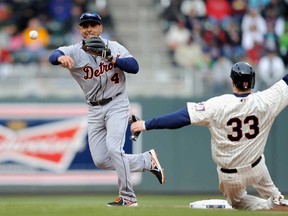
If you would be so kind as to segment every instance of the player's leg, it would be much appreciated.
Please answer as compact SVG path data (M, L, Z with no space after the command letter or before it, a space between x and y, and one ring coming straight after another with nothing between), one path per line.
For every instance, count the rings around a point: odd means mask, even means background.
M115 167L107 148L106 143L106 139L107 131L105 122L101 120L103 113L101 108L97 107L91 107L89 117L88 123L89 145L91 154L94 162L97 167L102 169L106 169L115 170ZM142 172L148 170L152 172L157 178L162 185L165 181L164 170L161 167L160 163L154 150L152 150L139 154L125 154L128 158L131 172Z
M236 208L239 209L256 210L266 210L271 209L271 206L269 201L265 199L264 199L254 196L246 194L245 194L239 203L237 203Z
M253 185L254 187L260 195L262 197L266 199L269 199L270 202L273 207L284 205L284 206L288 206L288 201L283 199L285 198L274 184L271 177L267 167L265 163L265 159L263 158L264 159L262 164L259 164L259 166L257 166L258 172L260 172L262 175L260 179L257 183Z
M136 202L137 200L136 196L134 192L132 183L131 178L131 172L128 158L123 149L125 141L126 132L128 124L129 112L129 104L127 100L122 101L118 101L121 95L109 103L108 105L104 107L106 112L105 119L107 131L106 139L106 143L108 154L109 154L114 165L115 170L118 176L119 196L124 199L130 202Z
M155 150L153 149L150 150L145 152L141 154L128 154L127 156L129 159L129 161L131 172L140 172L148 170L155 175L161 185L165 183L165 180L164 169L162 168L158 158L158 156Z
M103 112L101 107L91 107L88 121L88 132L89 146L92 157L95 164L98 168L115 170L114 164L111 159L111 157L108 151L106 143L106 138L107 134L106 123L104 120ZM146 170L150 170L151 166L151 155L149 151L139 154L130 154L126 155L128 158L131 172L142 172ZM112 125L117 127L112 133L119 135L118 140L122 140L123 132L117 132L117 128L123 128L122 126L112 121L112 117L111 119ZM121 121L124 123L127 121ZM122 145L121 143L118 145Z
M220 190L226 198L229 204L234 208L238 209L255 210L265 209L269 209L272 208L268 206L267 201L267 200L258 197L252 196L247 194L246 187L249 186L246 175L247 176L249 176L249 173L234 173L230 174L224 173L218 169L219 184L219 188Z
M88 124L88 138L89 146L92 158L96 166L101 169L105 169L114 170L114 164L112 163L110 155L108 153L106 145L106 129L104 128L99 129L99 125L92 124Z
M151 165L150 155L148 151L143 153L137 154L126 154L126 155L128 159L131 172L142 172L150 169Z
M112 163L110 155L108 153L106 143L106 135L107 133L105 123L103 119L102 113L100 107L90 107L89 109L88 122L88 141L91 155L94 162L97 167L101 169L114 169L114 164Z
M115 158L116 150L112 151L113 148L109 144L110 148L109 152L107 146L106 140L107 142L107 125L105 121L104 122L105 117L100 115L103 115L102 108L94 107L89 110L92 110L89 116L88 132L89 142L89 146L93 160L98 168L115 170L115 162ZM129 162L128 165L124 165L124 167L128 167L128 171L124 169L120 171L121 175L119 175L119 168L117 173L119 181L118 180L119 186L119 197L115 201L108 204L110 206L116 205L133 206L137 206L136 197L133 191L132 186L130 179L130 175L128 174L129 177L123 180L129 184L128 189L129 190L125 190L125 193L122 192L124 187L125 187L123 183L122 173L129 173ZM125 156L122 148L122 143L117 142L119 146L114 147L120 152L118 154L122 156L123 161L127 161L127 157L125 160ZM119 135L118 140L123 140L119 138L123 136L119 131L113 131ZM119 127L122 125L117 124L113 124ZM121 163L117 162L119 164Z
M90 123L88 126L89 141L90 151L94 162L97 167L102 169L106 169L115 170L114 163L112 162L110 154L108 154L106 143L106 134L107 134L105 126L100 124ZM126 154L127 158L128 157L130 169L131 172L142 172L148 170L152 172L157 178L162 185L165 181L164 172L157 157L155 150L153 149L140 154Z

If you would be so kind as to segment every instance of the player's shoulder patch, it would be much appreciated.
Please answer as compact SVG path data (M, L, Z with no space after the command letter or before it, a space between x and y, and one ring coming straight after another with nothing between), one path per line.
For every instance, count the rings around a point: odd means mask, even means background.
M198 103L197 105L196 103L195 110L198 111L205 111L205 105L202 103Z
M199 112L200 111L205 111L205 106L203 102L197 103L192 102L188 102L187 104L188 110L193 111Z

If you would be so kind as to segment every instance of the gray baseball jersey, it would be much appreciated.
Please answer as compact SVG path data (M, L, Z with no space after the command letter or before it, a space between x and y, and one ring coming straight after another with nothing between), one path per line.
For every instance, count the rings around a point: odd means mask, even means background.
M126 80L124 72L107 61L102 59L101 57L96 57L92 55L89 55L81 48L83 43L79 42L80 43L70 46L60 47L59 50L63 51L65 54L73 58L74 62L73 68L70 70L71 74L80 86L84 93L87 103L91 101L96 101L107 98L114 97L117 93L121 93L125 91L126 85ZM126 48L117 42L103 39L103 40L110 49L112 55L120 58L125 57L133 57Z

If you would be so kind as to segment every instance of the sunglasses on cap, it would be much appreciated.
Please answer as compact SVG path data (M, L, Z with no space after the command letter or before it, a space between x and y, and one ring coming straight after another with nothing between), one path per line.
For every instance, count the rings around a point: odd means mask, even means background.
M81 24L88 21L100 23L101 25L101 17L96 13L83 13L80 18L80 19L79 25L83 25Z

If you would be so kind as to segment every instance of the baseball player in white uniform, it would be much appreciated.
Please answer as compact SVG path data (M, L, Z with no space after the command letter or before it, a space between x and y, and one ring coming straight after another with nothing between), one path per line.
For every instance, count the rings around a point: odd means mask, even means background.
M126 84L125 73L136 74L139 69L137 61L129 52L126 48L117 42L104 39L99 37L103 29L101 22L101 17L96 13L92 13L86 12L81 15L79 22L79 30L84 40L74 45L60 47L52 52L49 57L50 63L54 65L60 65L68 69L83 91L88 107L88 128L89 146L94 163L98 168L111 170L115 170L118 176L119 197L106 205L111 206L137 206L137 199L131 181L131 172L142 172L149 169L157 178L162 185L166 181L163 170L157 158L157 155L154 149L140 154L126 154L123 149L129 116L129 100L125 91ZM109 51L109 56L97 56L83 50L83 43L95 37L101 43L105 43L105 53ZM84 44L89 46L90 42Z
M186 107L170 114L159 116L147 121L139 121L132 123L131 128L132 133L155 129L174 129L189 125L199 125L208 127L211 134L211 139L212 157L217 166L219 181L219 188L226 198L229 204L236 209L256 210L276 208L282 206L288 207L288 202L273 183L265 163L265 158L263 154L269 132L276 116L288 105L288 75L268 89L262 92L252 93L255 82L255 73L252 67L248 63L242 62L235 63L231 70L231 74L233 94L227 94L209 99L209 100L199 103L194 103L188 102ZM253 186L262 198L254 196L248 195L246 189L249 186Z

